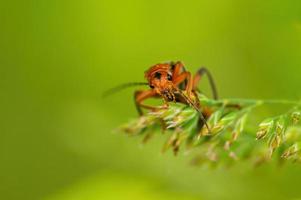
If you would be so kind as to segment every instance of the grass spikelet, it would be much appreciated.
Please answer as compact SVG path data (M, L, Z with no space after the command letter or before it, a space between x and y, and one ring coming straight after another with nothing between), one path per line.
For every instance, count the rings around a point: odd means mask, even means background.
M169 107L146 113L144 116L139 117L120 127L120 130L130 135L142 135L144 143L154 135L162 130L168 134L165 144L163 145L162 152L172 149L175 156L184 147L183 149L195 150L199 154L193 158L192 164L209 164L215 166L219 164L228 164L242 161L249 159L255 166L260 165L273 159L284 160L300 163L301 159L301 150L300 102L284 101L274 101L236 99L214 100L210 99L203 95L199 94L201 109L207 109L212 112L210 116L206 121L211 131L209 133L207 128L202 124L197 111L189 106L177 103L172 103ZM255 114L255 109L266 104L286 104L294 107L286 113L276 116L268 116L257 125L248 121L249 116Z

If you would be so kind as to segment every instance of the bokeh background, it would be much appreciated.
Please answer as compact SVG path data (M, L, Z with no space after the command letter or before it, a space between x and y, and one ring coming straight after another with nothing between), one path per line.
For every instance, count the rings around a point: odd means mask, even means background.
M150 66L159 62L173 60L182 60L190 71L195 71L201 66L207 66L214 75L222 98L230 97L270 99L299 99L301 94L300 88L301 82L301 2L296 0L277 1L247 0L188 0L184 1L168 0L87 0L83 1L55 0L13 0L0 2L0 199L7 200L56 200L155 199L197 199L201 200L230 199L301 199L300 183L301 177L301 167L296 165L286 165L282 167L268 165L255 169L243 164L229 169L223 168L214 169L190 167L188 163L190 156L182 153L175 158L171 152L161 155L160 150L164 138L158 136L145 146L141 145L140 138L129 138L112 130L137 115L133 103L133 89L129 89L104 100L101 96L102 92L111 87L128 81L144 81L144 71ZM273 113L274 109L267 109L265 113ZM202 85L206 90L207 84Z

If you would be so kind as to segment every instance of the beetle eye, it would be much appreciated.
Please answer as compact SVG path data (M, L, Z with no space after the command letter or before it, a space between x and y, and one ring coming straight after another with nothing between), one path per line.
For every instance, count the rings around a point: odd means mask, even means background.
M170 82L172 80L172 76L169 74L168 73L167 78Z
M156 72L154 76L156 79L161 79L161 73L157 72Z

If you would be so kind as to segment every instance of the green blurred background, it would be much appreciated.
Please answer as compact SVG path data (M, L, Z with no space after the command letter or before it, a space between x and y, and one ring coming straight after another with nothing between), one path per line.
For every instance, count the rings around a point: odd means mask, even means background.
M0 200L34 200L39 199L52 200L123 199L215 199L301 199L300 183L301 177L301 167L296 165L287 165L280 168L268 165L254 170L247 165L240 165L230 169L220 168L214 170L202 167L197 168L187 165L191 157L183 153L175 158L170 151L164 155L160 153L163 137L155 137L147 146L142 146L139 138L128 138L113 131L119 125L136 116L131 89L124 91L105 100L101 98L102 92L110 87L129 81L143 81L144 71L150 66L159 62L171 60L182 60L190 71L195 71L201 66L207 66L215 76L221 97L300 99L301 51L301 1L293 0L281 1L243 0L188 0L184 1L160 0L87 0L83 1L53 0L16 0L0 2L0 186Z

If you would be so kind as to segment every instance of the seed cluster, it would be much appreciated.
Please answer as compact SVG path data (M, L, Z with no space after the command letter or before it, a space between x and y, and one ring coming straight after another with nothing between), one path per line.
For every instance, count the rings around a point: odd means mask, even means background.
M147 141L155 134L161 131L168 137L162 149L163 152L172 149L175 156L184 145L186 150L192 151L196 154L192 162L193 164L202 164L209 163L215 165L222 163L229 164L244 160L251 160L256 166L274 159L281 161L288 160L301 163L301 148L300 104L296 103L294 108L287 112L281 115L265 119L257 126L252 124L248 118L253 113L255 108L261 106L266 102L255 100L212 100L203 95L199 94L201 108L205 109L210 109L212 113L207 120L208 128L201 123L198 112L193 108L189 106L177 103L172 104L166 109L159 109L133 120L125 125L121 126L121 130L129 135L144 135L143 142Z

